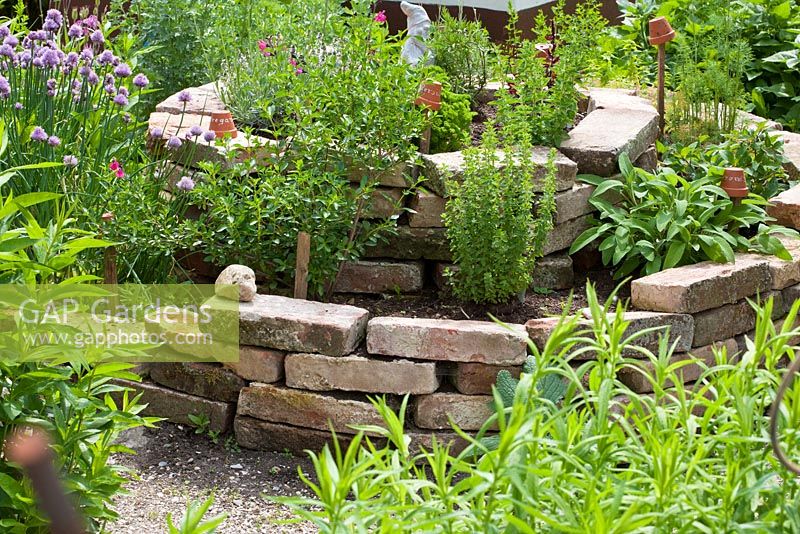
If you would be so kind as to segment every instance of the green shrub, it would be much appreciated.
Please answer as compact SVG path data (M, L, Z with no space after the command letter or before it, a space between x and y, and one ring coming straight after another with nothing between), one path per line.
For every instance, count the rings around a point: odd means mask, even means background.
M180 233L186 241L185 248L199 251L215 265L246 264L266 279L265 286L272 290L284 290L293 286L296 257L297 235L301 230L311 234L311 249L308 279L310 295L323 296L338 272L341 262L358 258L366 246L375 243L379 234L394 223L362 221L371 197L372 187L353 188L348 181L332 172L323 173L304 169L286 172L277 164L260 167L256 174L250 174L253 169L246 164L225 172L212 171L191 191L191 202L203 211L197 220L186 220Z
M452 87L453 92L467 94L473 100L486 85L490 70L489 66L492 58L493 48L488 32L479 21L470 21L463 18L463 12L458 17L454 17L443 7L440 11L439 20L434 24L432 32L427 43L435 58L435 64L444 70Z
M737 206L719 186L721 170L713 171L706 177L688 181L665 168L657 176L633 167L627 155L620 156L621 180L584 176L584 180L597 186L589 202L599 210L599 217L593 226L581 234L572 245L569 253L574 253L591 243L598 242L604 265L614 266L616 279L637 272L648 275L673 267L709 260L722 263L734 261L734 251L754 251L776 255L788 261L791 257L774 233L795 233L782 227L766 226L766 222L771 221L764 209L766 202L762 197L752 194ZM749 239L738 231L745 228L757 234ZM613 203L603 196L614 194L620 202Z
M723 136L723 140L718 143L710 143L708 138L702 137L689 145L675 144L659 145L662 161L662 166L670 168L680 175L692 180L707 176L711 168L738 167L745 169L748 186L751 192L768 200L789 187L788 175L782 164L786 161L781 138L770 131L765 123L756 127L737 129Z
M454 261L459 270L451 276L454 294L460 299L478 302L500 302L527 289L531 282L534 263L542 254L545 236L552 227L552 217L555 211L555 166L553 153L548 164L547 174L541 182L545 192L539 204L536 218L531 211L534 201L534 184L537 168L531 159L530 144L524 144L498 152L496 138L490 127L485 135L482 145L465 151L465 165L462 183L452 181L447 183L449 197L443 217Z
M441 109L432 113L431 124L431 153L457 151L470 144L470 127L472 119L475 113L470 110L470 99L468 95L455 93L444 87L442 88Z
M800 303L796 301L780 329L771 322L772 300L757 310L757 326L744 351L736 355L716 348L712 363L674 358L668 332L655 352L638 346L638 338L654 331L628 333L621 306L599 303L591 284L586 290L593 319L590 328L578 328L580 317L563 316L541 352L531 345L537 364L531 372L522 374L510 407L504 409L498 390L493 393L496 412L474 436L455 428L470 447L459 453L437 440L419 452L411 452L405 431L406 401L396 413L382 398L374 402L384 424L364 426L346 449L336 440L318 453L310 451L314 472L301 474L313 497L271 497L326 533L359 531L424 532L733 532L746 529L756 532L794 532L800 529L800 480L778 463L770 448L768 411L783 372L780 360L797 355L790 339L800 332L793 327ZM787 451L797 451L797 396L800 386L793 387L780 415L781 440ZM615 378L622 371L640 374L653 385L653 394L637 394ZM551 402L539 387L546 376L564 381L567 393L561 402ZM687 365L700 367L697 383L685 386L681 377ZM492 449L483 444L494 428L498 428ZM369 432L389 441L386 446L365 435ZM636 358L622 356L625 349L637 352ZM585 362L587 352L595 358Z

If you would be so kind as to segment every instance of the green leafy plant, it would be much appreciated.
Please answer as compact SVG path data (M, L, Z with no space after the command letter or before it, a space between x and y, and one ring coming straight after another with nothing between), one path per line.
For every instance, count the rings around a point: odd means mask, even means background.
M764 199L752 194L738 205L733 203L719 186L720 173L689 181L666 169L655 175L633 167L627 155L620 156L621 180L584 176L584 180L597 186L589 201L601 212L594 226L583 232L572 245L570 253L576 252L591 243L598 242L604 264L615 267L615 277L620 278L639 271L646 275L673 267L709 260L722 263L734 261L734 251L758 250L787 260L791 257L775 234L793 232L784 228L765 225L770 220L763 207L767 204ZM749 239L739 232L744 229L752 229L757 234ZM608 193L616 194L619 200L616 204L603 197Z
M765 123L758 126L738 129L724 135L722 141L713 143L705 136L687 145L676 143L658 145L662 160L662 166L671 168L678 174L691 180L706 177L713 168L736 167L745 169L749 190L768 200L789 187L788 175L783 165L786 160L782 140L770 130Z
M508 46L511 52L502 59L506 78L497 94L497 121L512 131L524 131L534 145L557 146L566 137L567 127L573 124L578 110L577 104L580 97L577 85L583 72L588 69L597 52L596 45L598 36L605 24L595 2L584 2L577 5L573 14L567 14L564 10L564 4L562 0L554 7L552 18L548 20L542 15L538 16L535 23L535 38L531 40L521 40L514 29L516 19L513 15L509 21L510 42Z
M426 42L434 56L436 65L444 70L454 93L467 94L472 101L485 86L488 78L493 47L488 32L478 20L471 21L464 18L461 8L457 17L452 16L446 9L442 8L429 38Z
M220 514L209 519L203 520L206 514L215 501L213 495L201 503L199 502L189 502L186 512L180 524L176 527L173 522L171 514L167 514L167 525L169 534L214 534L219 526L222 525L226 518L226 514Z
M381 398L373 401L384 423L362 427L346 449L336 440L320 452L310 452L314 472L300 474L313 497L271 497L325 533L377 530L396 532L626 532L687 530L700 532L761 531L795 531L800 525L795 505L800 499L800 482L776 461L769 445L769 408L783 373L779 361L795 355L792 339L800 333L794 326L800 302L795 303L780 328L771 321L773 300L758 308L756 330L739 354L715 349L713 362L674 357L669 332L665 332L656 351L639 346L637 340L654 329L628 334L623 305L600 303L590 284L586 291L593 320L590 328L578 329L579 317L564 315L538 355L536 369L522 374L509 407L504 408L499 391L494 390L495 413L475 436L453 428L470 447L460 453L437 441L415 453L404 430L406 402L395 412ZM781 442L788 451L797 445L797 396L800 387L793 387L781 411ZM652 386L652 394L638 394L616 379L621 371L640 373ZM567 391L560 402L551 402L538 386L547 375L564 382ZM697 383L684 385L681 377L689 364L700 368ZM496 448L482 445L496 427ZM374 433L389 442L384 446L366 435ZM596 357L586 362L580 358L590 351ZM635 351L637 358L623 356L624 351Z
M470 100L468 95L454 93L443 86L441 98L441 108L432 114L431 123L431 153L458 151L470 143L470 124L475 113L470 110Z
M523 144L498 151L496 138L491 128L486 131L481 147L465 151L465 167L462 183L451 181L447 183L449 198L443 217L454 261L458 268L457 273L451 273L454 294L461 299L479 302L500 302L527 289L531 283L533 267L537 257L541 256L546 235L552 227L552 217L555 211L555 166L552 152L546 175L539 183L545 189L535 219L531 209L534 202L534 182L538 179L536 166L531 159L530 145Z

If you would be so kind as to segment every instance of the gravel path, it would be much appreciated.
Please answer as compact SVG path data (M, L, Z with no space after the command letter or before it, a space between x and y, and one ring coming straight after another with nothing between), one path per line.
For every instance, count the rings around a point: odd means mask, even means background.
M294 533L317 532L309 523L278 524L295 517L284 506L264 500L261 494L311 496L296 474L299 465L306 474L311 471L310 460L285 454L238 450L234 441L221 437L216 445L208 436L195 434L193 429L163 422L159 429L134 429L123 436L122 443L136 451L136 455L116 455L113 460L130 468L137 474L126 486L129 493L116 498L116 507L121 519L108 527L112 534L166 533L166 515L171 512L175 524L181 519L190 500L203 500L212 492L216 498L207 518L225 512L228 516L217 534Z

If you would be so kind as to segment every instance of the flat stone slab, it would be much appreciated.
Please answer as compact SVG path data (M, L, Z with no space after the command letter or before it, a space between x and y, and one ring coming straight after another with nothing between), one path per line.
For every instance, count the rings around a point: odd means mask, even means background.
M399 216L403 210L403 190L398 188L382 187L377 187L371 192L369 204L363 216L368 219L386 219Z
M553 290L569 289L573 287L574 279L574 275L573 262L571 257L565 254L555 254L539 258L536 262L532 276L532 282L529 286L533 289L539 288Z
M631 283L631 302L637 309L678 313L694 313L734 303L758 293L765 293L771 289L772 279L767 261L736 255L736 263L720 264L709 261L670 269L635 280Z
M499 366L476 363L457 363L454 374L451 377L451 382L456 389L461 393L467 395L488 395L492 393L492 388L496 383L497 374L502 370L508 371L513 377L518 378L522 370L521 366Z
M332 446L332 434L328 431L293 426L285 424L268 422L246 416L236 416L234 423L234 428L237 444L246 449L281 452L288 452L297 456L305 456L305 451L319 452L326 444ZM347 448L353 436L347 434L343 434L338 438L342 447ZM370 438L378 446L382 446L382 441Z
M420 188L412 197L409 207L412 210L409 214L409 226L413 228L443 228L444 224L442 219L442 215L445 210L445 199L440 196Z
M240 131L235 139L228 137L208 143L200 137L187 136L192 126L199 126L204 130L210 130L210 115L176 115L164 112L155 112L150 115L148 133L157 127L163 131L162 137L157 139L148 135L147 146L150 152L159 155L166 154L169 159L188 167L196 167L199 162L219 163L225 170L237 164L254 159L258 162L264 162L277 151L277 141L254 135L247 135ZM168 139L175 136L181 140L181 147L174 149L166 147Z
M252 346L242 345L239 350L239 360L235 362L225 362L224 365L238 375L246 380L267 383L277 382L283 378L284 374L284 364L285 354L284 352Z
M596 208L587 202L596 188L590 184L576 183L568 190L555 194L556 210L554 224L559 225L567 222L595 212Z
M777 224L796 229L800 229L800 185L797 185L785 191L770 199L767 209L768 215L776 219Z
M215 296L207 302L213 314L215 310L220 314L238 307L239 319L239 344L250 345L292 352L308 352L339 356L351 353L359 344L364 336L369 314L367 310L351 306L323 303L271 295L258 294L252 302L232 303Z
M366 398L360 399L342 397L265 384L254 383L242 390L238 403L237 414L275 423L282 423L300 427L327 430L332 427L337 433L354 434L358 432L351 425L370 425L385 426L382 419L375 408Z
M395 261L356 261L344 263L337 277L334 290L341 293L364 293L368 294L401 293L411 293L420 291L423 287L424 273L424 264L420 261L403 262Z
M162 417L174 423L190 426L194 426L193 422L189 419L189 415L205 415L209 421L208 429L220 433L228 431L232 424L236 408L235 403L216 401L202 397L181 392L149 382L134 382L115 378L114 383L133 389L137 394L142 393L140 404L148 404L140 414L149 416ZM114 399L119 403L119 398Z
M685 352L691 349L694 336L694 321L692 316L687 314L680 314L634 311L626 311L623 318L629 323L624 335L626 338L648 329L657 328L659 329L641 335L632 343L651 351L658 351L659 338L666 334L666 329L669 328L670 343L676 343L676 352ZM547 341L561 320L558 316L529 320L525 325L530 339L542 351ZM579 321L575 331L591 330L593 323L590 318L586 318ZM644 358L644 354L627 348L624 353L628 357ZM579 360L594 359L595 352L588 351L576 356ZM588 310L584 310L583 315L588 316Z
M788 161L783 165L792 180L800 180L800 134L792 132L781 132L780 135L782 137L784 144L784 154Z
M416 260L423 259L443 261L450 261L452 258L446 233L445 228L412 228L408 226L398 226L393 235L388 236L386 241L365 250L363 258L385 258L407 260Z
M316 391L331 391L336 390L356 392L395 394L399 395L432 393L439 388L440 382L435 363L431 362L414 362L407 360L384 361L360 356L331 357L314 354L289 354L286 359L286 386Z
M697 347L706 346L718 341L734 337L751 330L755 327L756 319L755 311L747 300L743 300L736 303L694 314L695 330L692 346ZM754 297L750 300L757 302L763 301L770 297L774 298L773 318L777 318L783 315L783 294L778 291L771 291L764 294L759 298Z
M164 386L187 393L215 400L229 402L236 402L240 391L246 384L244 380L231 371L215 364L207 363L181 362L179 363L163 363L153 364L150 368L150 378L155 382Z
M724 348L729 356L735 354L738 350L736 339L728 339L708 346L692 349L691 353L675 353L670 360L670 364L686 361L691 361L676 371L677 377L685 384L693 383L701 376L704 366L712 366L715 362L714 349L720 350ZM633 391L637 393L649 393L654 392L655 367L651 360L642 360L635 363L637 369L627 367L620 370L617 377L624 384ZM660 386L666 389L674 386L673 382L668 380Z
M578 218L555 224L553 228L546 238L543 250L543 255L546 256L570 248L572 244L580 234L591 226L591 216L587 215Z
M155 112L160 112L178 115L182 114L191 115L205 115L210 117L213 112L226 110L227 108L220 98L217 90L216 83L212 82L198 87L193 87L185 90L191 95L191 100L185 104L178 99L179 95L182 91L172 95L160 103L155 108Z
M617 92L605 92L592 96L596 109L590 113L574 128L570 131L567 139L560 145L559 150L576 163L580 173L587 173L602 176L610 176L619 172L618 161L621 154L626 153L633 162L641 156L656 139L658 134L658 114L655 108L642 98Z
M499 365L514 365L524 363L527 353L526 335L523 325L509 325L510 330L498 324L480 321L462 321L392 317L380 317L369 321L367 337L367 351L371 354L377 354L427 360L485 363Z
M800 240L785 236L779 236L778 238L784 245L789 253L793 257L791 261L783 260L774 256L753 254L749 255L755 259L762 259L768 261L772 282L772 289L777 290L781 290L795 284L800 283Z
M453 424L457 425L460 429L474 431L480 429L488 419L494 414L493 399L492 395L465 395L457 393L435 393L416 397L413 406L413 418L415 425L421 428L437 430L451 429Z
M423 154L420 174L425 177L424 186L431 191L443 197L447 197L445 185L446 180L462 181L465 167L465 157L462 151L434 154ZM559 152L555 160L556 168L556 191L563 191L573 187L578 168L575 162ZM534 178L534 191L539 192L543 191L545 177L550 149L546 147L534 147L532 159L538 168L537 172ZM503 151L498 150L498 167L503 169Z

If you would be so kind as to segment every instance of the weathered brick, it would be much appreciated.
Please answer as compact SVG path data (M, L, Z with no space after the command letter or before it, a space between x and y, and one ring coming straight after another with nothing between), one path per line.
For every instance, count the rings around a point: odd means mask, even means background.
M566 222L592 213L596 211L595 207L591 205L588 201L595 189L592 185L581 183L575 183L572 188L555 194L556 210L554 221L555 226Z
M492 388L496 383L497 374L502 370L508 371L513 377L518 378L521 373L522 366L499 366L476 363L457 363L454 373L451 377L451 382L460 393L467 395L482 395L491 394Z
M375 246L365 249L364 258L387 258L409 260L425 259L443 261L450 261L452 257L444 228L412 228L408 226L398 226L393 234L389 236L386 241Z
M800 180L800 133L787 132L781 132L780 135L784 143L784 155L787 161L784 163L784 167L787 171L791 179L796 180Z
M591 226L590 218L592 217L587 215L555 225L546 238L542 253L545 256L570 248L572 244L580 234Z
M226 432L231 427L236 407L235 403L216 401L177 391L149 382L138 383L120 379L116 379L114 382L134 390L138 393L142 393L140 404L147 404L141 415L161 417L178 424L194 425L188 415L205 415L209 421L208 429L217 432Z
M791 256L793 260L784 260L775 256L767 255L749 254L745 256L764 260L768 262L772 281L772 289L781 290L789 286L800 283L800 240L784 236L778 238L782 242Z
M777 224L800 230L800 184L795 186L770 199L767 209L768 215L776 219Z
M328 391L335 390L393 394L421 394L430 393L437 390L440 384L435 364L431 362L414 362L406 360L385 361L357 356L331 357L314 354L289 354L286 359L286 386L317 391Z
M348 165L349 170L347 178L352 182L360 183L365 176L369 176L369 182L385 187L404 189L412 185L416 170L409 166L408 162L398 162L393 164L383 171L376 174L372 171L366 172L352 167L352 165ZM350 160L345 156L341 159L346 163Z
M419 261L402 262L392 261L356 261L344 263L337 277L334 290L341 293L358 293L377 294L398 292L407 293L417 292L422 289L424 277L424 264Z
M389 317L382 317L371 320L368 326L367 343L367 351L372 354L379 354L429 360L437 360L463 362L475 362L502 365L522 364L526 358L526 337L524 327L520 325L508 325L509 328L493 323L480 321L462 321Z
M687 314L675 314L634 311L625 311L624 318L629 324L623 336L627 338L646 329L659 328L659 329L639 336L633 343L638 346L654 351L658 349L659 338L664 335L669 326L670 342L677 342L675 352L685 352L691 348L694 335L694 322L692 316ZM555 317L532 319L526 323L526 328L532 342L541 350L556 327L561 318ZM592 321L588 319L581 319L578 324L576 331L587 331L584 335L591 336ZM627 356L634 357L644 357L641 353L627 348L623 353ZM591 359L596 355L592 352L588 351L578 356L579 359Z
M425 178L424 184L427 189L443 197L447 197L445 186L446 180L462 181L465 168L465 159L462 151L454 152L422 155L422 168L420 172ZM577 173L577 167L575 163L559 152L555 160L556 170L556 191L563 191L572 187ZM537 170L534 180L534 191L543 192L544 180L547 170L546 166L551 149L544 147L533 147L532 161L536 164ZM502 168L504 164L503 152L498 149L498 167Z
M653 362L649 360L642 360L635 363L639 370L628 367L621 369L618 374L618 379L633 391L639 393L648 393L654 391L654 386L648 377L655 378L655 368ZM669 363L672 364L689 360L702 362L707 366L713 365L715 361L714 354L714 348L725 348L730 357L738 351L738 345L734 339L728 339L706 346L692 349L690 353L674 353ZM677 375L685 385L695 381L701 376L703 370L701 365L697 363L690 363L675 371ZM673 387L672 381L667 381L662 387Z
M215 297L207 301L210 313L216 317L211 326L218 330L217 336L223 337L232 326L225 318L226 314L238 314L239 332L239 343L293 352L310 352L338 356L351 353L363 339L369 315L368 310L346 305L330 304L270 295L258 294L252 302L236 303Z
M403 190L398 188L377 187L372 191L367 209L365 211L364 217L368 219L387 219L401 214L403 209L402 203L403 195Z
M435 430L452 428L451 421L462 430L479 430L490 416L494 415L493 400L492 395L465 395L457 393L435 393L419 396L414 399L413 416L416 427Z
M445 208L445 199L440 196L420 188L411 199L409 208L414 211L409 214L409 227L439 228L444 227L442 218Z
M646 149L633 163L635 167L641 168L649 172L655 172L658 166L658 153L656 147L652 145Z
M165 363L153 364L150 368L150 377L156 383L187 393L219 401L236 402L240 391L246 384L244 380L229 370L215 364L207 363L181 362L179 363Z
M223 111L227 108L220 98L217 90L216 83L214 82L198 87L194 87L186 89L192 97L190 101L185 103L180 101L178 97L180 93L175 93L160 103L155 107L155 111L177 115L186 115L188 120L188 115L205 115L210 117L213 112L219 111Z
M332 446L333 441L330 431L325 431L269 422L245 416L236 416L234 423L234 429L237 443L244 448L256 450L283 452L288 452L297 456L305 456L305 451L319 452L326 445ZM342 447L346 448L352 440L352 436L344 434L337 436ZM373 442L381 442L372 438Z
M553 290L558 290L572 288L574 281L574 275L572 258L567 255L550 255L537 259L532 276L531 288L541 288Z
M239 360L235 362L226 362L224 365L241 377L247 380L268 383L276 382L282 379L284 375L284 362L285 354L284 352L252 346L241 346L239 352Z
M692 265L670 269L635 280L631 283L631 294L632 304L637 308L647 310L681 313L694 313L731 304L748 297L769 291L772 285L772 279L767 261L762 259L758 260L737 255L735 263L721 264L708 261Z
M422 429L415 429L413 428L406 431L406 435L410 438L409 451L412 455L418 454L423 450L430 452L432 449L434 439L440 445L444 445L448 446L451 455L456 455L460 453L470 445L467 441L454 431L433 431Z
M693 346L698 347L709 345L714 342L734 337L753 329L756 321L756 312L747 300L743 300L736 303L727 305L695 314L694 319L695 324ZM776 291L765 294L763 298L774 297L773 317L779 317L784 314L782 293ZM755 297L751 300L759 302Z
M577 163L579 172L608 176L618 173L618 157L625 152L633 162L655 141L658 134L658 113L652 106L641 98L629 95L617 94L606 98L601 108L599 102L597 109L588 114L576 127L569 132L569 136L559 147L560 151Z
M328 395L296 389L265 384L255 383L241 390L236 415L247 416L275 423L282 423L300 427L327 430L332 427L337 433L354 434L358 431L352 429L352 425L376 425L383 426L383 421L374 406L365 398L358 399L341 395Z

